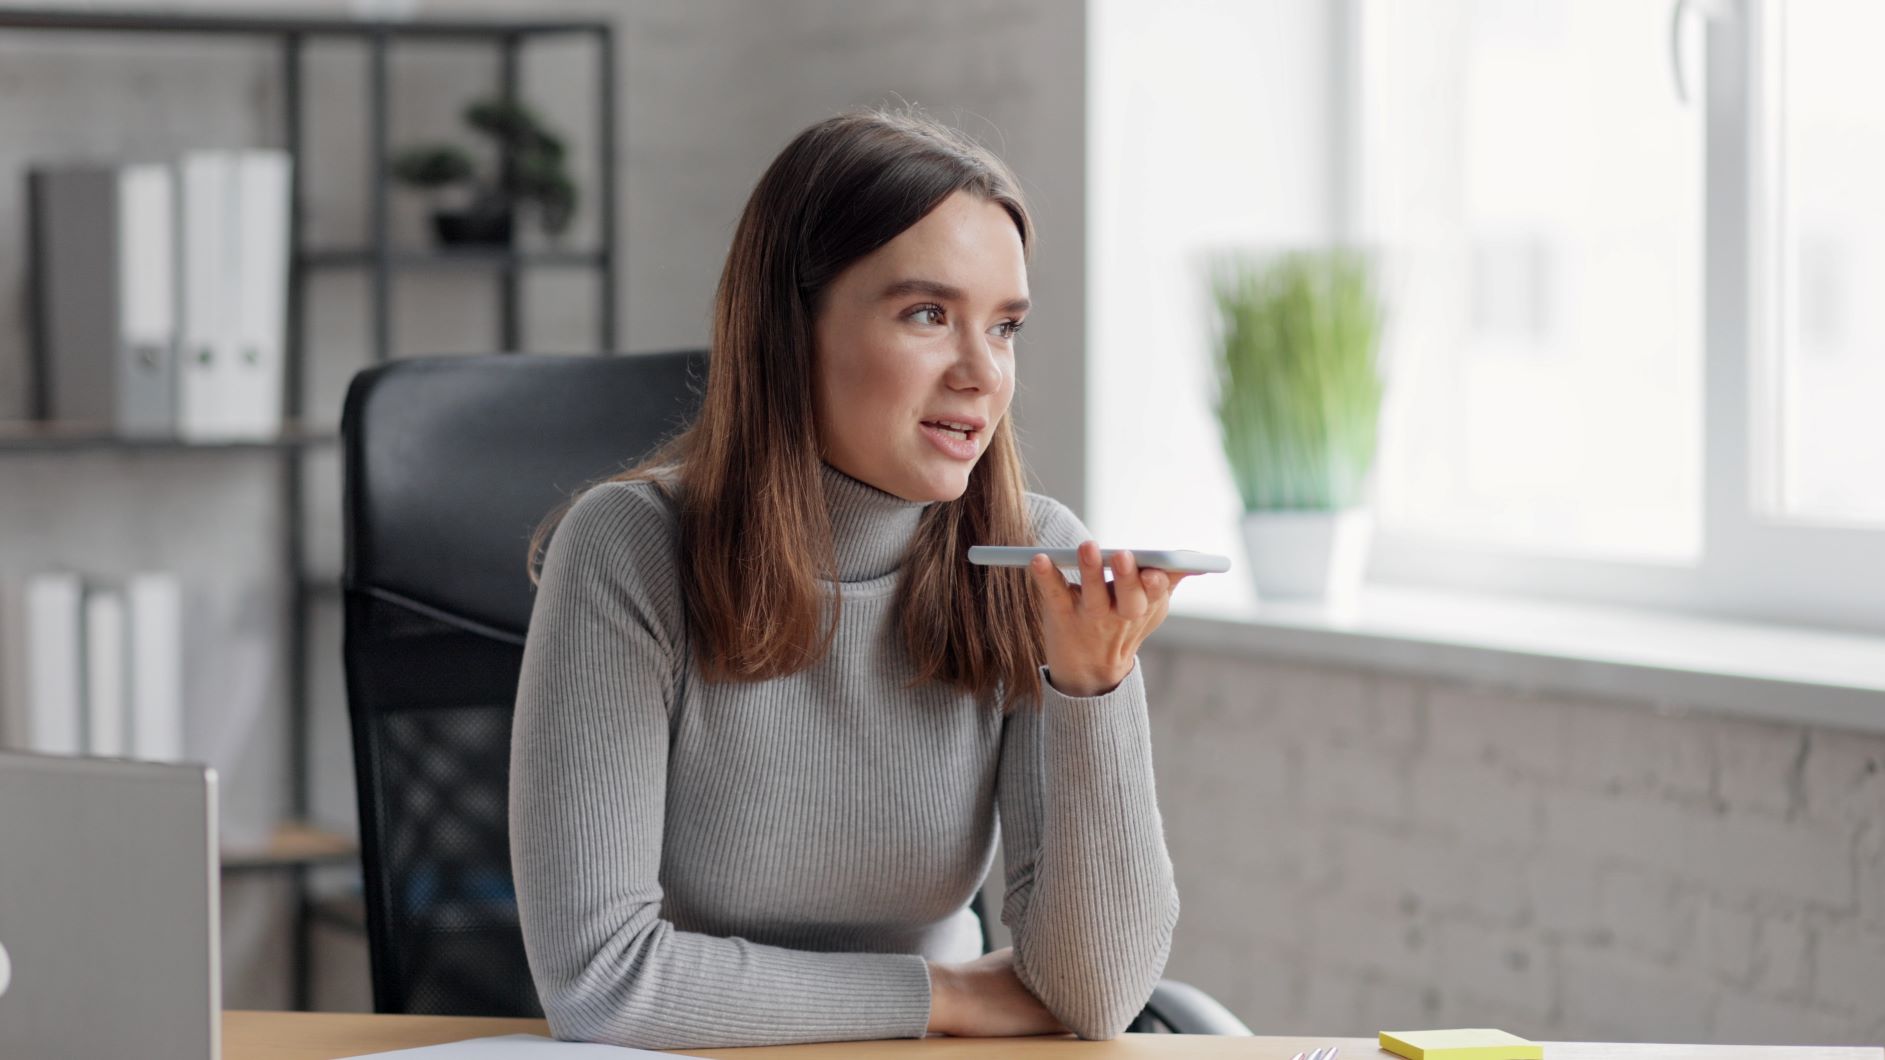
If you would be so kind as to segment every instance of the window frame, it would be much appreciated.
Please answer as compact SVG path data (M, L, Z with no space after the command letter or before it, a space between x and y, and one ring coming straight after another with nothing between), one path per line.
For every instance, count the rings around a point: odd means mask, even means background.
M1772 143L1782 114L1765 28L1776 25L1779 0L1741 0L1713 5L1671 0L1671 33L1686 14L1703 19L1707 70L1689 72L1706 83L1696 100L1704 105L1703 446L1702 555L1694 565L1545 555L1475 544L1376 524L1368 575L1374 581L1624 605L1885 634L1885 529L1853 528L1777 516L1778 426L1760 398L1773 391L1780 359L1778 217L1772 201L1779 174ZM1337 239L1354 234L1361 214L1360 152L1363 0L1339 0L1331 25L1338 62L1330 63L1336 122Z

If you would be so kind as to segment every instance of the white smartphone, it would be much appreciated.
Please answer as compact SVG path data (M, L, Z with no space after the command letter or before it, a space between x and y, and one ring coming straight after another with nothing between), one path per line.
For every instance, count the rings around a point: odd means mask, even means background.
M1102 549L1100 553L1102 567L1110 572L1112 557L1120 551L1130 551L1140 568L1154 568L1186 574L1217 573L1229 571L1232 563L1227 556L1183 549ZM1058 568L1078 570L1080 563L1077 548L1035 548L1020 546L970 546L967 559L972 563L983 565L1027 568L1036 554L1045 553Z

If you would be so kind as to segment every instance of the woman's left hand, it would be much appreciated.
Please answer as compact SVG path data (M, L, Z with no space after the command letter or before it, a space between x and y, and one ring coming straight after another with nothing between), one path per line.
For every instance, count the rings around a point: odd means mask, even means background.
M1089 539L1078 547L1081 584L1073 585L1043 553L1034 555L1029 569L1043 601L1046 664L1053 687L1067 696L1093 696L1112 691L1130 673L1138 647L1166 616L1172 591L1188 574L1155 569L1141 571L1127 550L1113 555L1114 580L1107 582L1097 542Z

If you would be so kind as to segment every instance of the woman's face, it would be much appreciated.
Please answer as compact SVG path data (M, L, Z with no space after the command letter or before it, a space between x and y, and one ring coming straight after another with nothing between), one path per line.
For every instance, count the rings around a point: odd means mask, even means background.
M849 265L828 288L815 324L817 428L824 459L839 471L910 501L950 501L965 493L970 475L1011 402L1014 386L1014 331L1029 309L1022 241L1005 208L960 190L883 247ZM938 434L923 424L937 419L980 424L964 443ZM950 444L962 447L964 456L946 450Z

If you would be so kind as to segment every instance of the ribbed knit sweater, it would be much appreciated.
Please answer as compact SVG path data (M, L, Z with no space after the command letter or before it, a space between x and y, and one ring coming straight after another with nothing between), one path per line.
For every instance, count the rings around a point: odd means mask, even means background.
M1155 795L1146 701L1139 661L1115 689L1090 697L1065 696L1043 677L1043 703L1002 717L978 698L935 681L904 689L914 671L892 613L900 566L925 506L878 489L821 462L821 482L834 530L841 620L830 654L808 670L770 681L707 685L691 661L679 587L679 514L652 482L610 483L589 490L568 512L548 545L524 651L512 740L509 829L526 955L553 1035L650 1049L718 1047L925 1036L932 1007L927 959L955 963L981 954L978 926L969 907L1001 841L1006 880L1000 920L1012 931L1017 976L1055 1016L1082 1038L1116 1037L1138 1012L1162 974L1180 907ZM1073 547L1090 536L1078 517L1054 498L1026 494L1039 547Z

